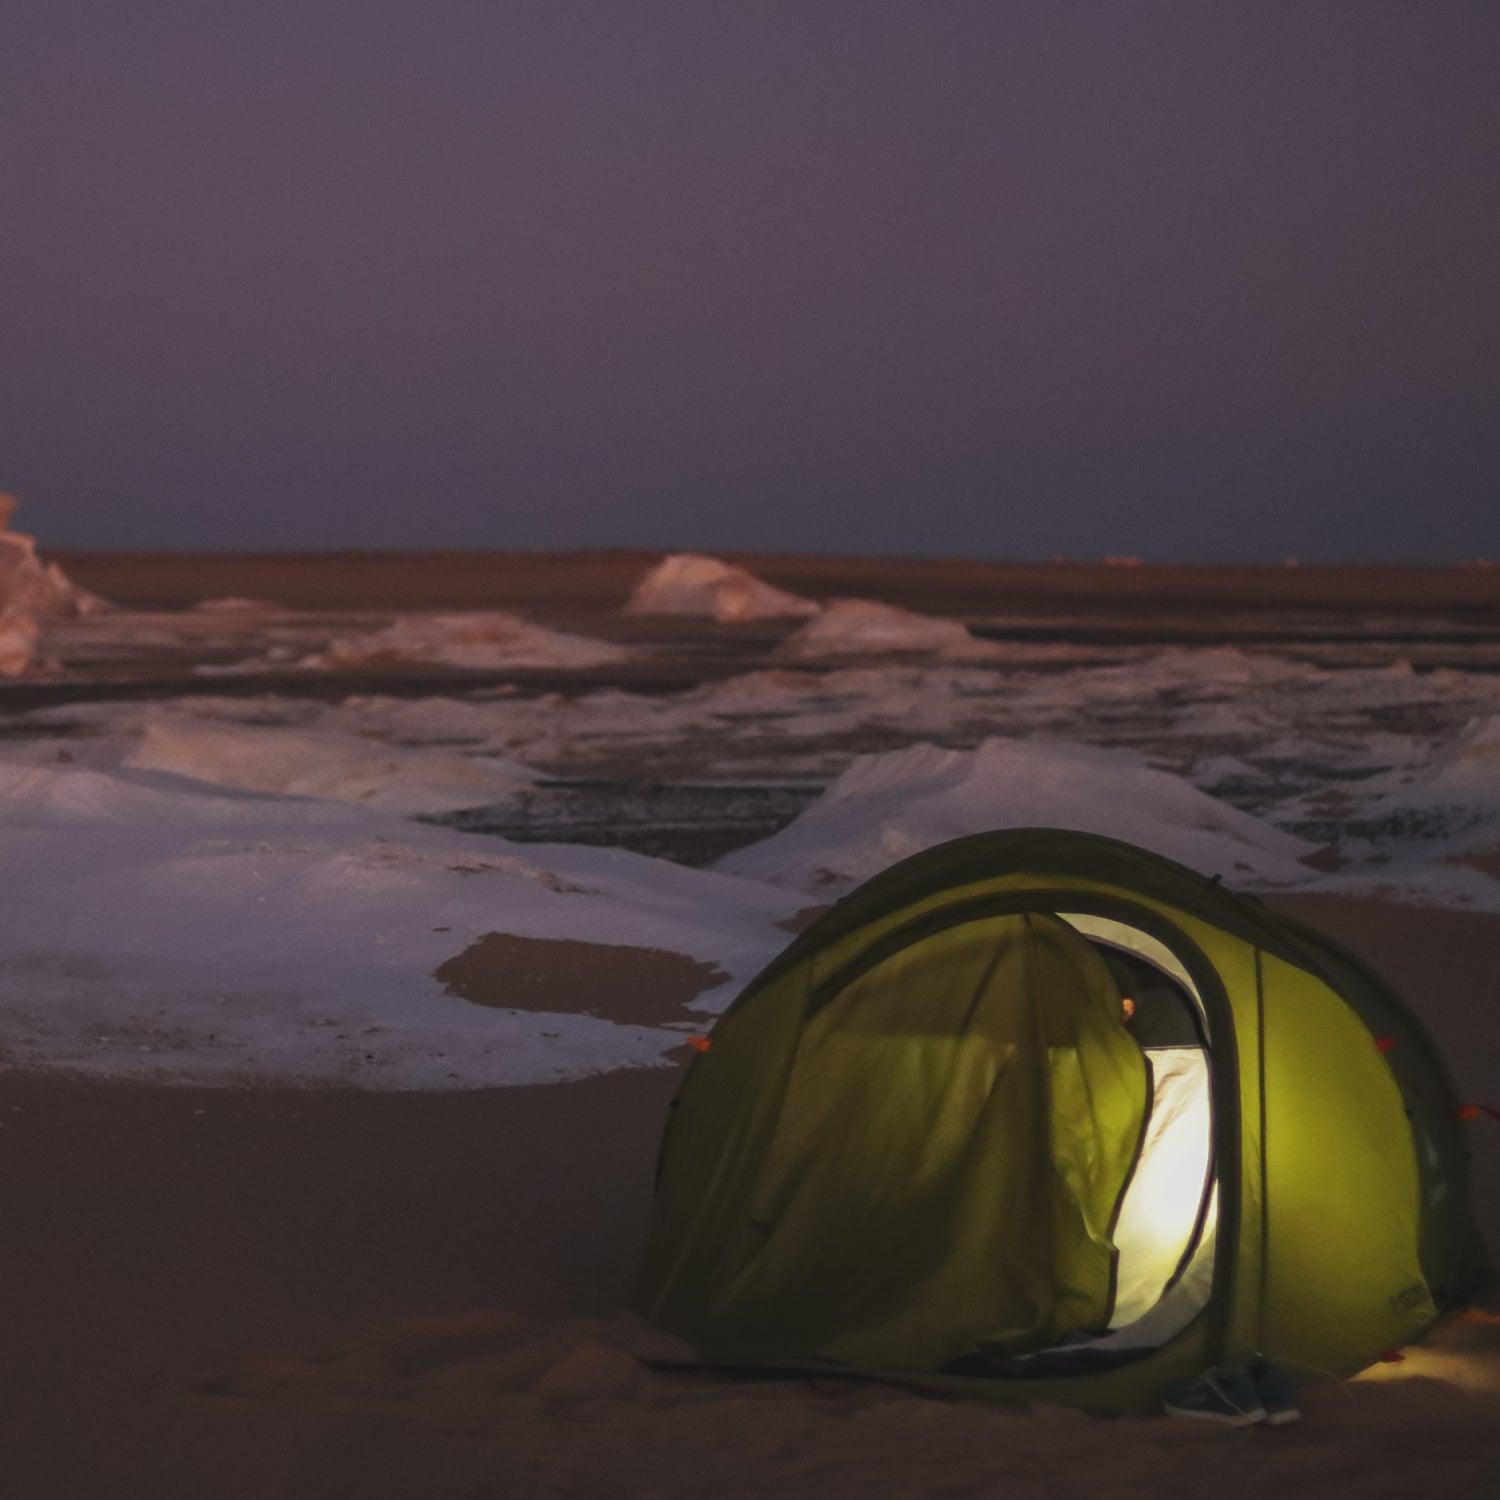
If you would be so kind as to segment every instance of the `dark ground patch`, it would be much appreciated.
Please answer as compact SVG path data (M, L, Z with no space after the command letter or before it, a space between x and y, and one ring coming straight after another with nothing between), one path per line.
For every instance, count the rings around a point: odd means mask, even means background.
M795 819L822 791L820 783L763 784L679 783L570 779L545 783L500 805L428 816L421 821L502 837L517 843L556 842L618 848L701 868L734 850L770 837Z
M569 939L542 939L490 932L433 971L448 993L480 1004L508 1009L594 1015L620 1024L661 1025L688 1020L687 1009L696 996L723 983L729 976L717 966L665 949L593 943Z

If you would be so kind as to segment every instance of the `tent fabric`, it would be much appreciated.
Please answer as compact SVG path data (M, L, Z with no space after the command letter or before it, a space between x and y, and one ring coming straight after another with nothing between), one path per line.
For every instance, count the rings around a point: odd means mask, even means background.
M939 1366L977 1346L1008 1354L1049 1344L1068 1332L1106 1327L1113 1300L1112 1222L1140 1145L1148 1092L1145 1060L1124 1029L1118 991L1098 954L1065 925L1044 915L1021 915L970 922L934 935L871 967L816 1011L803 1032L748 1217L760 1236L722 1293L699 1339L737 1353L780 1351L877 1367Z
M1332 944L1209 878L1117 841L1044 828L971 836L907 860L844 898L744 990L684 1077L662 1145L656 1202L640 1279L642 1312L719 1363L842 1370L1001 1399L1017 1394L1107 1411L1150 1409L1164 1384L1259 1350L1305 1373L1349 1374L1417 1335L1472 1285L1477 1264L1452 1084L1423 1028L1381 980ZM1158 945L1201 1008L1212 1132L1212 1227L1161 1301L1129 1327L1092 1344L1093 1361L1057 1347L1107 1327L1114 1310L1114 1239L1146 1113L1143 1055L1118 1021L1119 984L1085 938L1056 920L1118 925L1144 957ZM1160 1342L1121 1349L1152 1328Z
M1456 1107L1457 1097L1445 1065L1433 1042L1400 998L1369 966L1327 937L1283 915L1276 920L1297 944L1307 967L1314 969L1345 998L1385 1049L1385 1063L1399 1086L1414 1135L1423 1202L1421 1260L1436 1301L1444 1306L1457 1302L1492 1273L1468 1210L1468 1145Z

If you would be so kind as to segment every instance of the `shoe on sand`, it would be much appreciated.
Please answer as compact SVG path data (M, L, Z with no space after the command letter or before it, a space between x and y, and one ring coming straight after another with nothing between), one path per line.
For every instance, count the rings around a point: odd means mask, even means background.
M1214 1422L1231 1427L1244 1427L1264 1421L1268 1414L1261 1401L1255 1382L1246 1371L1224 1367L1216 1367L1206 1371L1195 1380L1168 1389L1163 1396L1163 1411L1170 1416Z
M1285 1425L1300 1420L1301 1413L1297 1405L1295 1388L1289 1378L1262 1355L1257 1354L1251 1358L1246 1368L1266 1413L1265 1421L1270 1426Z

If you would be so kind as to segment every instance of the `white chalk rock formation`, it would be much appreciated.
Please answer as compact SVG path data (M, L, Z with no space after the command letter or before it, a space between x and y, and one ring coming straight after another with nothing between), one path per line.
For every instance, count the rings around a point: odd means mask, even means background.
M779 618L805 618L818 614L819 604L768 584L743 569L711 557L694 554L669 554L638 583L624 609L627 614L695 616L726 623Z
M89 615L107 607L106 601L73 585L54 563L45 563L37 554L34 538L8 529L18 503L12 495L0 494L0 677L18 677L28 669L35 657L40 618Z
M504 670L512 668L583 669L614 664L627 659L628 651L610 643L549 629L503 612L405 616L384 629L332 640L322 651L302 660L301 667L342 671L383 664L444 665L467 670Z
M72 584L55 563L44 562L37 554L35 538L9 529L9 522L18 504L14 497L0 493L0 611L25 613L37 617L73 617L95 613L107 607L106 601Z
M818 616L796 630L779 647L785 656L809 659L837 657L906 654L935 655L954 660L993 658L1003 653L998 644L977 640L960 621L918 614L890 605L862 599L839 599L826 604Z
M38 627L35 617L22 611L5 608L0 610L0 677L15 677L24 673L32 662L38 635Z

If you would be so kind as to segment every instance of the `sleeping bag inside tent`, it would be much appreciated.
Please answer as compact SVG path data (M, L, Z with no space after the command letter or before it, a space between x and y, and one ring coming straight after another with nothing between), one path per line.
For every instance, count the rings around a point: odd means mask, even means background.
M1431 1041L1398 997L1358 960L1302 926L1181 866L1117 841L1057 830L1014 830L957 840L903 862L842 899L751 983L724 1015L682 1081L664 1136L639 1300L648 1320L691 1341L707 1363L866 1374L985 1396L1021 1395L1116 1411L1153 1408L1163 1386L1259 1351L1304 1377L1346 1375L1416 1336L1482 1278L1485 1266L1468 1210L1467 1159L1455 1094Z

